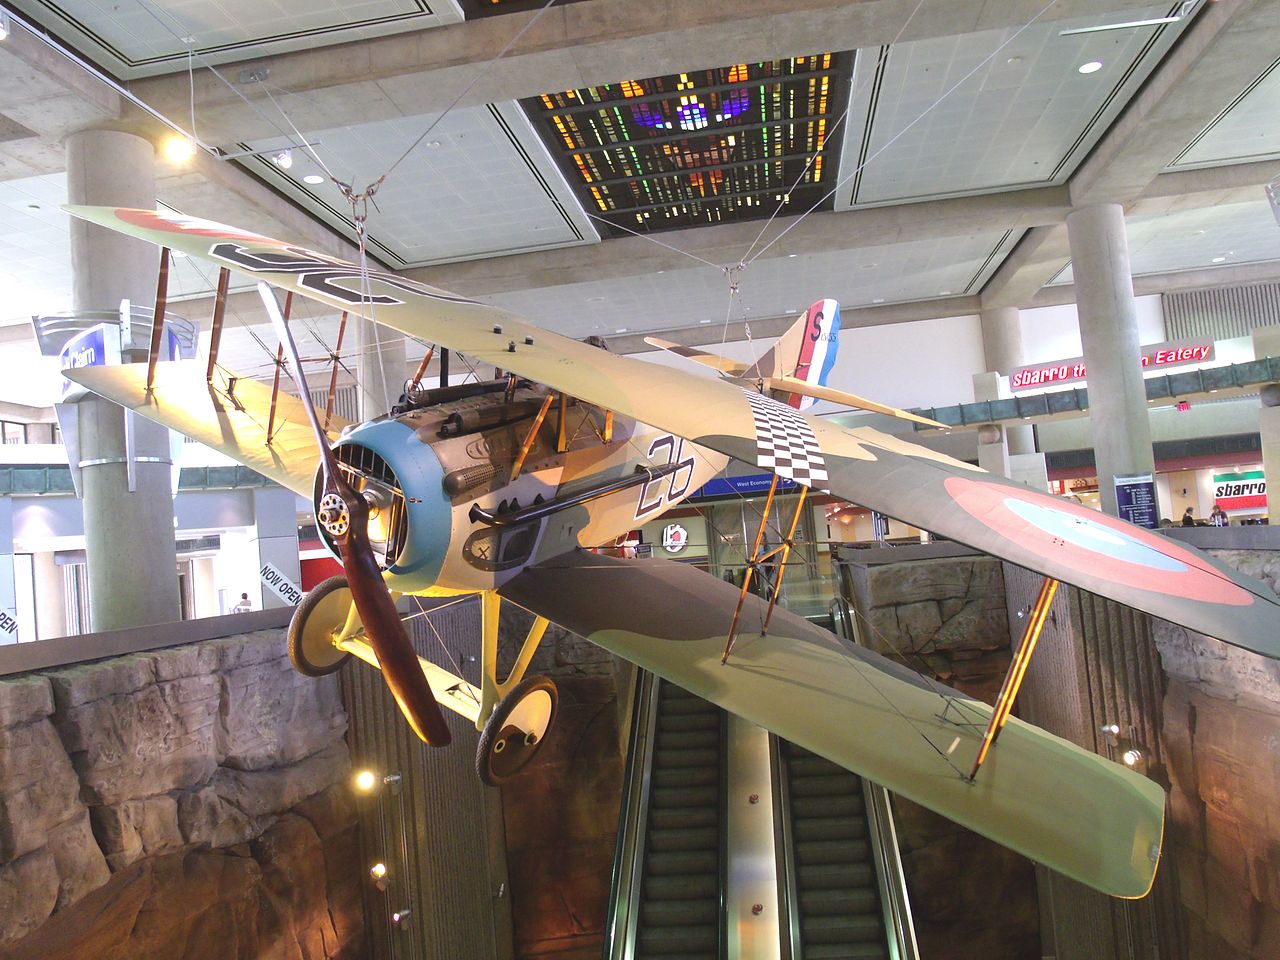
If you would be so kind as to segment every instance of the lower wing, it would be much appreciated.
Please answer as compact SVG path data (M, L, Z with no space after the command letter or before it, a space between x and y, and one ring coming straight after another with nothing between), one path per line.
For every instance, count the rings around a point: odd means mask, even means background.
M1111 895L1131 898L1145 896L1153 880L1163 831L1164 793L1157 783L1019 720L1010 720L973 783L965 779L992 709L866 650L854 648L794 615L776 610L767 636L745 632L763 620L764 604L749 596L741 632L726 666L718 662L739 591L707 573L667 560L630 561L579 552L524 571L499 591L504 597L721 706L1067 876Z
M63 371L67 377L99 394L225 454L310 500L320 455L301 400L281 390L275 400L273 421L271 389L249 378L235 379L218 370L212 384L206 382L206 368L202 361L182 360L157 363L152 390L146 388L147 364L84 367ZM334 417L329 427L334 437L349 421Z

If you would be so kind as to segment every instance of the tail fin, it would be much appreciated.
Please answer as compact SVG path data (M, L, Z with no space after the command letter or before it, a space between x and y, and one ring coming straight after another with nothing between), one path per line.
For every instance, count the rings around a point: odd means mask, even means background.
M763 378L786 377L817 385L825 385L834 366L839 342L840 318L838 302L832 299L824 299L813 303L780 338L758 363L743 374L744 378ZM787 400L794 408L804 410L816 402L815 398L793 394Z

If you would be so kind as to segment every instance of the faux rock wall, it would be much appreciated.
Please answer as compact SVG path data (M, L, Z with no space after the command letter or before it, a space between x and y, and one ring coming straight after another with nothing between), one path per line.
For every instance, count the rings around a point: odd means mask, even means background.
M1166 846L1176 861L1190 957L1218 960L1275 960L1280 951L1280 664L1162 621L1155 621L1154 635L1168 679L1164 703L1163 739L1171 784ZM1245 572L1280 587L1280 555L1230 551L1218 555Z
M621 661L582 638L551 624L527 675L548 674L558 683L559 703L557 718L541 755L529 769L502 790L516 960L598 960L603 949L625 757L619 747L618 684L616 676ZM514 662L530 618L508 605L503 610L499 676Z
M855 576L864 642L877 652L991 704L995 699L1013 655L1000 562L986 556L913 561L857 568ZM1037 960L1040 956L1039 919L1034 869L1030 861L911 802L895 796L894 809L921 954L923 960L969 960L978 956L1005 960Z
M333 680L315 681L297 675L288 664L281 631L262 632L0 680L0 956L54 958L359 957L363 936L359 891L358 836L345 782L351 769L344 740L346 720Z

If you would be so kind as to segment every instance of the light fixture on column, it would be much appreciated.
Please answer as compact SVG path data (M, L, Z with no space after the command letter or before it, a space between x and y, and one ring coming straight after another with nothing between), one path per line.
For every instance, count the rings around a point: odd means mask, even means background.
M380 891L385 892L387 888L387 878L388 870L385 864L381 862L377 862L371 866L369 873L372 880L376 888Z
M389 787L397 792L402 779L400 774L394 773L380 776L374 771L366 768L357 772L353 778L353 785L358 792L365 794L372 794L379 791L384 787Z
M271 158L273 163L278 167L286 170L292 167L293 163L292 151L288 147L273 154Z
M1265 191L1278 225L1280 225L1280 175L1267 184Z
M8 11L0 9L0 41L6 40L10 33L11 27L11 23Z
M1101 727L1109 759L1117 761L1129 768L1145 775L1148 771L1148 757L1145 748L1136 741L1136 728L1130 727L1126 736L1118 724L1110 723Z
M172 134L164 139L161 147L164 158L171 163L178 164L183 164L191 160L196 151L196 144L191 138L178 134Z

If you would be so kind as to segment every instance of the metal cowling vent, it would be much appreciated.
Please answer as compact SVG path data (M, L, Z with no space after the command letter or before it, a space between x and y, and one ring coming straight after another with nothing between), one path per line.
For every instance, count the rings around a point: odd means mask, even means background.
M385 569L395 564L403 553L407 543L408 523L405 498L398 478L385 459L371 449L359 443L340 443L333 448L340 470L356 492L362 494L370 504L369 534L374 553L381 567ZM327 545L336 552L336 546L321 523L319 530ZM318 474L316 492L318 498L322 479Z

